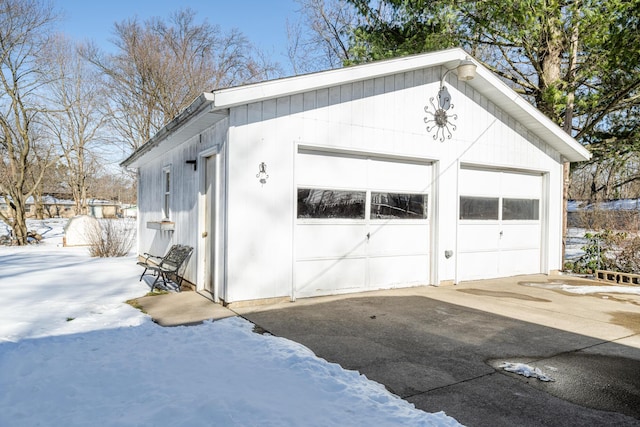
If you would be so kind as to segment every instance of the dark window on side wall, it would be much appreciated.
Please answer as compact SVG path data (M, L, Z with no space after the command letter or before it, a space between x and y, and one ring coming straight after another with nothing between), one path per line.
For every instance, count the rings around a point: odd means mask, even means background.
M365 208L366 192L362 191L346 191L338 190L308 189L300 188L298 191L298 197L297 218L331 218L354 219L364 219L365 215Z
M162 207L164 219L169 219L170 217L171 188L171 170L170 166L163 167L163 207Z
M499 206L499 198L494 198L480 197L460 196L460 220L498 220Z
M539 220L539 199L517 199L503 198L502 219L505 220Z
M371 208L370 215L371 219L427 219L427 205L428 196L424 194L409 194L372 192L371 197Z

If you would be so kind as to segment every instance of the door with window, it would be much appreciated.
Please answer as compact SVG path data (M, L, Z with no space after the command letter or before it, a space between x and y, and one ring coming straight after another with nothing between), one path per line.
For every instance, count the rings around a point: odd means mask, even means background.
M296 158L296 208L294 278L295 295L300 297L379 289L416 283L428 284L430 267L430 252L428 208L431 180L431 164L389 159L311 151L301 151Z
M458 281L504 277L522 274L541 273L541 217L542 175L507 171L464 169L460 170L459 181L458 261Z

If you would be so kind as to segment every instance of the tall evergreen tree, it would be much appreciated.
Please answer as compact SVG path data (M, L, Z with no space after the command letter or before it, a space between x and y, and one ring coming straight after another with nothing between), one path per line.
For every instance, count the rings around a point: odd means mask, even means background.
M361 14L360 25L354 29L350 57L353 62L361 62L457 46L465 48L555 122L592 150L594 156L591 162L580 167L592 175L590 198L605 197L615 194L615 189L634 181L640 181L640 169L629 175L628 168L619 168L622 151L637 164L638 117L635 113L640 106L640 0L496 0L474 1L448 0L348 0ZM609 178L605 181L601 180L603 165ZM621 176L613 171L622 169L626 172Z

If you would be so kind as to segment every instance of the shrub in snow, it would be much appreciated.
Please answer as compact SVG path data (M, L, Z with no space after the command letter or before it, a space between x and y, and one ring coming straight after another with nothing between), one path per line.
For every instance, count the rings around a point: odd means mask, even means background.
M565 268L575 273L586 274L591 274L598 270L613 270L617 268L616 261L620 246L626 237L626 233L616 232L606 229L596 233L587 232L584 236L587 242L581 249L585 253L574 262L565 264Z
M617 258L616 259L616 271L628 273L640 274L640 236L635 236L635 237L627 239L621 244L621 249Z
M610 229L625 230L637 230L640 223L640 213L635 205L632 209L617 205L612 205L607 208L590 207L579 209L569 212L568 219L572 227L596 230Z
M100 221L100 227L93 228L89 232L89 237L90 243L89 250L91 257L117 257L126 256L132 248L134 242L135 232L134 223L127 220L105 220Z

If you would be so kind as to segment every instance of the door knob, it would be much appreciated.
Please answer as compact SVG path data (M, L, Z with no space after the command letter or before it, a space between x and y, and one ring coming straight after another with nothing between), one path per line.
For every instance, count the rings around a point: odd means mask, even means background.
M201 236L203 237L201 238L206 238L208 236L208 232L204 231L206 232L202 232Z

